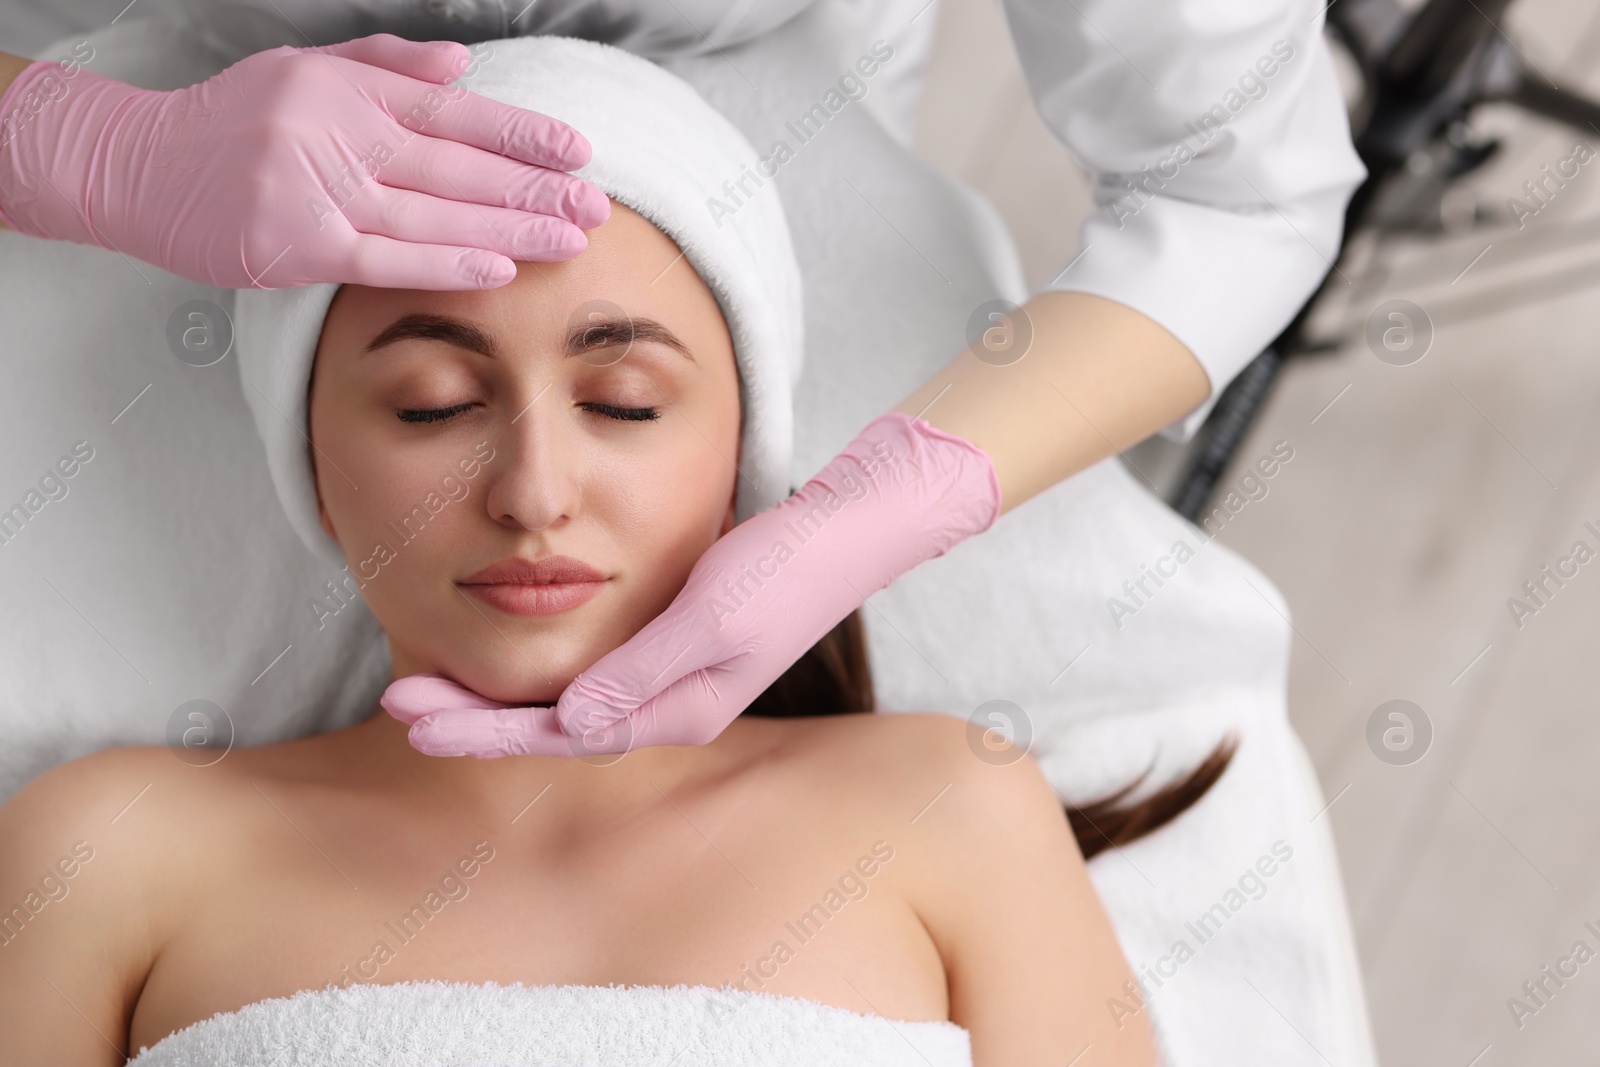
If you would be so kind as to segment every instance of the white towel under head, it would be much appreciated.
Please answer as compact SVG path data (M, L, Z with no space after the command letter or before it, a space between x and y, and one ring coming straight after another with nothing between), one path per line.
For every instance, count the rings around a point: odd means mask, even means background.
M969 1032L955 1023L896 1021L791 997L707 986L531 986L424 981L328 988L259 1001L196 1023L138 1052L128 1067L596 1067L972 1067Z

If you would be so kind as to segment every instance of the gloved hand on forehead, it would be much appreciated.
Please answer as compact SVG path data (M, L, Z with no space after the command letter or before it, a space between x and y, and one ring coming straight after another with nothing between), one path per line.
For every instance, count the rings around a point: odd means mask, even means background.
M72 65L40 60L23 69L0 99L0 221L25 234L103 246L206 285L275 288L332 283L438 290L493 288L516 276L514 262L570 259L588 245L583 232L609 218L609 199L591 184L566 173L590 161L590 146L580 132L552 118L449 86L469 66L470 51L458 42L416 42L381 33L323 48L281 47L251 55L204 82L167 92L140 89Z

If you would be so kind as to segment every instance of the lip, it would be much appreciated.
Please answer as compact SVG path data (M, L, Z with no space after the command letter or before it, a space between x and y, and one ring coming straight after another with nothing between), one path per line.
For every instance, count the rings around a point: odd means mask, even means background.
M506 613L521 616L548 616L572 610L596 596L608 580L607 576L579 560L562 556L550 556L535 561L517 557L502 560L456 583L463 591Z

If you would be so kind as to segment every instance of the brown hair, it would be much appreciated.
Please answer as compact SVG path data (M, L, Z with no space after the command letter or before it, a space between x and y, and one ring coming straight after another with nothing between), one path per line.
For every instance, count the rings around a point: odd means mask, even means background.
M744 714L780 718L870 712L877 710L862 620L858 609L839 623L754 701ZM1237 749L1237 738L1230 734L1188 774L1134 803L1123 802L1148 776L1150 769L1116 791L1081 806L1064 805L1066 817L1085 860L1106 849L1125 845L1167 824L1198 801L1224 773Z

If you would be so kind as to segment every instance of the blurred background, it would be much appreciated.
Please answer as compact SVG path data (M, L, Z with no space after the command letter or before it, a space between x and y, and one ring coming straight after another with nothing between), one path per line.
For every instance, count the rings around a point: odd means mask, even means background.
M1600 152L1600 128L1559 124L1503 102L1474 107L1454 153L1439 146L1406 157L1413 180L1387 197L1388 232L1357 236L1309 316L1304 347L1290 356L1219 478L1211 507L1275 441L1288 441L1295 457L1218 535L1272 578L1292 606L1294 630L1289 707L1328 797L1380 1056L1386 1065L1586 1063L1600 1045L1600 964L1585 964L1538 1005L1522 990L1582 941L1600 951L1600 865L1600 562L1567 562L1562 586L1543 576L1581 540L1600 550L1600 154L1528 218L1507 208L1508 197L1536 207L1522 186L1572 154L1578 142ZM1078 225L1090 208L1088 174L1040 121L1027 95L998 0L939 0L934 50L913 140L925 160L990 197L1010 224L1032 286L1043 284L1076 254ZM1600 6L1575 0L1519 0L1494 18L1501 50L1550 81L1600 99ZM1366 340L1369 317L1392 299L1415 303L1434 329L1425 357L1406 366L1380 361ZM1378 759L1366 731L1374 709L1395 698L1415 703L1432 729L1401 766ZM1153 437L1122 460L1170 501L1196 452ZM1351 104L1360 108L1360 68L1339 46ZM1456 159L1474 159L1491 140L1499 145L1483 163L1445 184ZM1513 1022L1512 996L1539 1010ZM1523 586L1543 581L1542 607ZM1537 610L1514 617L1511 597Z

